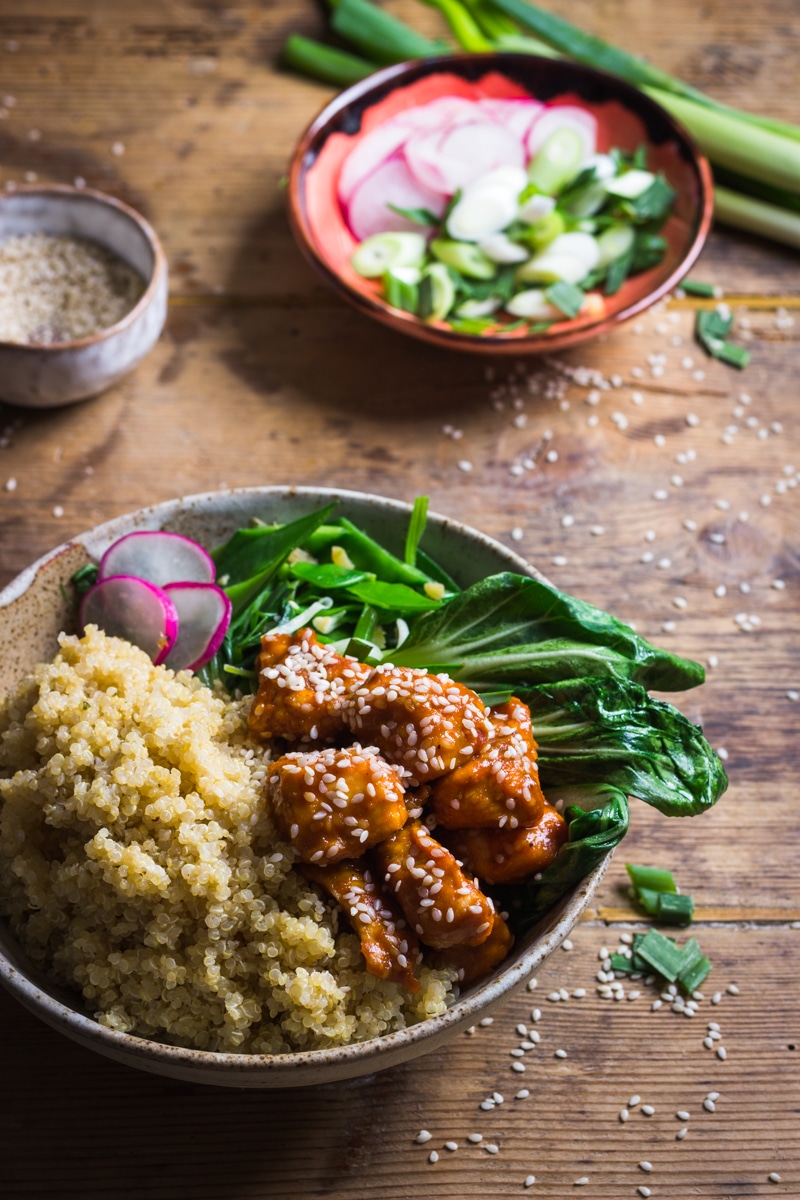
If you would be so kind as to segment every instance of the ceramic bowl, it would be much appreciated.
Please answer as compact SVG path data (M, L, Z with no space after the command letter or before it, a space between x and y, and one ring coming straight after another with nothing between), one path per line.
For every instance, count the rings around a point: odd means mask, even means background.
M578 64L520 54L467 54L405 63L386 68L347 89L326 106L302 136L291 160L288 193L289 219L302 252L335 290L363 313L396 330L440 346L481 353L547 353L592 339L652 306L681 280L698 256L710 228L713 211L713 191L710 167L690 137L664 109L639 90L608 74ZM349 263L357 243L346 225L336 192L342 162L359 137L398 112L452 94L472 99L530 97L543 102L561 100L588 109L598 120L598 150L647 148L648 167L662 172L677 193L670 216L661 232L669 244L661 264L627 279L615 296L598 298L598 304L572 320L563 319L539 334L525 331L466 333L454 330L444 322L429 323L390 305L380 296L380 281L360 278Z
M145 289L136 306L116 324L86 338L54 344L19 344L0 341L0 400L24 407L45 408L74 403L102 392L132 370L156 343L166 319L168 280L166 258L154 230L137 212L117 199L97 191L63 185L31 186L0 195L0 240L31 233L78 236L101 244L137 271L146 283Z
M371 1073L433 1050L500 1006L541 964L577 923L605 872L606 860L560 901L532 930L522 936L505 962L483 981L468 991L442 1015L371 1041L332 1049L277 1055L228 1054L182 1049L100 1027L82 1008L77 998L58 989L28 963L7 929L0 922L0 982L25 1006L54 1028L86 1047L132 1066L184 1080L236 1087L270 1088L320 1084ZM406 504L371 495L328 489L255 488L196 496L170 502L109 521L51 552L24 572L0 594L0 695L9 691L35 662L52 659L59 630L71 628L74 618L61 590L77 567L100 556L117 537L136 529L171 529L213 547L256 515L270 522L292 520L335 499L341 504L339 510L401 554L411 508ZM443 517L430 516L425 538L426 549L464 586L500 569L538 575L525 561L485 535Z

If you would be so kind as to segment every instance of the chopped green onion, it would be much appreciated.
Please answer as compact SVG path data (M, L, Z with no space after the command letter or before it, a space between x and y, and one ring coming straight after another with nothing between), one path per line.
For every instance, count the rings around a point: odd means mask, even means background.
M582 309L585 299L585 292L578 286L561 281L554 284L547 288L544 294L547 301L569 318L574 318Z
M605 276L605 282L604 291L607 296L616 295L623 283L630 273L633 262L634 251L632 247L608 266Z
M696 337L711 356L737 368L742 369L748 365L751 356L749 351L726 339L733 322L733 316L724 317L716 310L705 310L697 313L695 328Z
M283 48L283 60L289 67L313 78L342 87L349 86L368 76L377 69L376 64L366 60L299 35L290 35Z
M682 949L683 963L676 981L682 986L687 993L692 993L701 985L711 970L711 964L709 959L703 955L696 938L692 937L687 941Z
M405 543L404 554L404 561L412 567L416 566L418 546L426 526L429 501L428 496L417 496L414 502Z
M402 272L416 268L396 268L385 273L383 279L384 295L389 305L414 314L417 312L419 303L419 288L418 283L405 276Z
M716 294L716 289L714 285L700 281L688 279L681 280L680 287L687 295L703 298L714 298Z
M98 575L98 566L94 563L87 563L72 574L70 581L78 595L82 596L96 583Z
M647 888L657 892L677 893L678 889L671 873L663 869L649 867L626 863L626 869L634 889Z
M670 982L676 982L683 963L682 952L671 939L667 938L654 929L650 929L637 945L637 953L655 970Z
M691 924L694 913L694 904L691 896L683 894L655 893L657 897L657 904L656 919L665 924L681 926Z

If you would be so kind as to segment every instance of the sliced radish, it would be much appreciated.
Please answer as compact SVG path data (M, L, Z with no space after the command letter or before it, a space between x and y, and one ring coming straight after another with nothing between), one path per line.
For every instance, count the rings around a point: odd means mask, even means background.
M230 623L232 608L231 600L222 589L213 584L180 582L167 585L164 590L177 611L179 619L178 637L163 661L166 666L175 670L197 670L212 658L221 645Z
M345 210L347 222L354 236L360 241L377 233L419 231L419 226L389 208L390 203L401 208L427 208L438 217L444 209L444 198L420 184L412 174L406 162L400 157L385 161L356 187Z
M499 167L509 166L524 167L524 150L519 140L507 129L486 118L453 126L441 133L420 133L409 139L404 149L405 157L414 176L424 186L447 196L464 189L478 178Z
M463 119L474 119L476 108L475 102L461 96L443 96L424 105L412 107L397 114L389 123L415 129L442 129Z
M344 161L341 169L337 189L341 205L347 205L356 187L405 143L412 134L409 128L391 121L372 130L360 140Z
M527 150L529 158L533 159L544 144L558 130L570 128L580 137L583 149L577 168L581 167L595 154L597 137L597 120L591 113L580 107L568 105L554 105L549 107L537 118L530 131L527 142Z
M505 234L501 232L496 232L478 241L478 247L488 258L497 263L518 263L526 261L529 256L528 250L519 244L513 241Z
M93 624L104 630L108 635L123 638L144 650L152 659L155 665L163 662L175 643L178 634L179 618L175 604L162 588L141 578L127 575L116 575L99 581L82 598L78 617L82 626ZM205 584L191 586L210 586Z
M114 576L134 576L160 586L170 582L188 580L205 583L215 580L215 564L203 547L191 539L182 535L165 531L135 531L118 539L102 556L99 566L98 579L102 580Z
M507 99L484 98L478 101L479 109L498 123L506 127L524 145L533 124L545 107L541 102L525 98Z

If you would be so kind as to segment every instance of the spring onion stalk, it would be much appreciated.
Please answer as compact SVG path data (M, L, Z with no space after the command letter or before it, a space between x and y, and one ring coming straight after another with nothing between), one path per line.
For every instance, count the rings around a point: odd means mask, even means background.
M658 868L654 868L633 864L626 864L626 869L633 887L637 891L644 888L657 892L670 893L677 893L678 889L671 872Z
M458 0L422 0L425 4L438 10L446 20L460 47L469 52L476 53L488 52L494 49L493 43L487 39L473 15L465 5Z
M787 211L769 203L717 186L714 193L715 201L715 216L718 221L800 248L800 215Z
M363 79L376 70L376 64L345 52L341 51L300 35L290 35L283 48L283 60L287 66L301 73L337 86L346 87Z
M451 53L450 47L445 42L430 40L366 0L339 0L334 9L331 23L332 29L345 40L353 44L367 57L382 64L387 64Z
M796 192L800 191L800 143L768 130L758 128L724 112L695 103L658 88L644 87L645 91L683 124L695 138L713 163L769 184Z
M514 21L504 14L494 10L489 0L464 0L464 4L469 10L477 24L486 37L494 41L506 35L514 35L519 31Z

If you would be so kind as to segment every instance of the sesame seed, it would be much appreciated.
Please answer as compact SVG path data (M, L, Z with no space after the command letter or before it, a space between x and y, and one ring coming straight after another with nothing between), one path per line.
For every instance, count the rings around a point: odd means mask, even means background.
M439 1155L436 1150L432 1150L428 1157L428 1162L435 1165L439 1160Z
M555 1053L554 1057L561 1059L566 1059L568 1055L566 1051L562 1049L558 1049Z
M524 1063L517 1061L511 1064L511 1070L517 1073L524 1073L526 1069Z
M16 478L12 477L6 481L4 487L7 492L11 492L15 491L18 485Z
M573 527L575 519L573 515L569 514L565 514L561 519L561 523L562 527L566 528Z
M568 565L568 560L566 556L560 555L555 555L552 560L552 564L556 566L562 567Z
M737 996L740 994L738 986L734 982L728 985L726 991L731 995Z
M558 453L555 449L551 449L546 453L545 458L548 463L553 463L557 462L559 457Z
M700 425L700 417L693 413L689 413L686 417L686 425L692 427L696 427ZM703 374L703 378L705 377Z
M683 527L688 531L693 532L697 530L697 522L689 518L683 521Z
M523 528L516 527L511 530L511 539L518 542L523 540L524 534Z
M468 1135L466 1140L472 1144L479 1144L483 1139L483 1135L479 1133L472 1133Z
M629 1118L629 1112L626 1108L622 1108L618 1114L620 1122L623 1123L627 1122Z
M450 1152L454 1152L458 1150L458 1143L454 1141L448 1141L444 1143L444 1148Z
M427 1142L432 1139L432 1135L427 1129L422 1129L416 1136L415 1141L419 1144L423 1144Z
M786 693L786 698L793 702L797 702L800 698L800 692L793 690L788 690Z
M645 1185L640 1185L637 1189L639 1195L645 1198L645 1199L651 1196L651 1189Z
M640 1095L636 1094L631 1096L628 1102L628 1108L634 1108L640 1103L641 1099Z
M715 1102L708 1097L703 1101L703 1108L707 1111L713 1113L716 1109Z
M63 517L64 513L64 508L60 505L56 505L52 510L52 514L54 518L59 518Z
M491 1026L494 1022L494 1018L490 1017L484 1017L479 1022L480 1027L487 1027Z
M524 1188L530 1188L536 1181L536 1177L533 1175L528 1175L524 1181Z
M664 501L668 499L668 492L664 489L658 489L653 492L653 498L658 501Z
M604 534L605 530L603 526L599 525L595 525L590 528L590 532L592 536L600 536Z
M527 990L531 991L535 990L538 985L538 981L536 977L532 977L527 984Z
M488 1153L493 1155L499 1153L499 1145L492 1143L487 1143L485 1148Z
M718 598L722 598L726 596L727 592L727 587L723 584L719 584L714 590L714 595Z
M528 1098L530 1094L529 1090L525 1088L517 1092L514 1099L524 1099Z
M458 463L458 468L463 472L471 472L473 469L473 465L471 461L467 460L460 460Z
M647 1160L643 1160L638 1163L638 1168L647 1173L651 1172L653 1168L651 1163Z
M641 1110L642 1114L647 1117L653 1116L656 1111L654 1107L650 1105L642 1105Z
M589 1176L583 1176L575 1180L574 1186L586 1186L589 1182Z
M769 1174L767 1178L769 1182L775 1183L779 1183L782 1179L781 1175L777 1172L774 1171Z
M724 1046L719 1046L716 1050L716 1054L719 1059L724 1061L727 1056L727 1052Z

